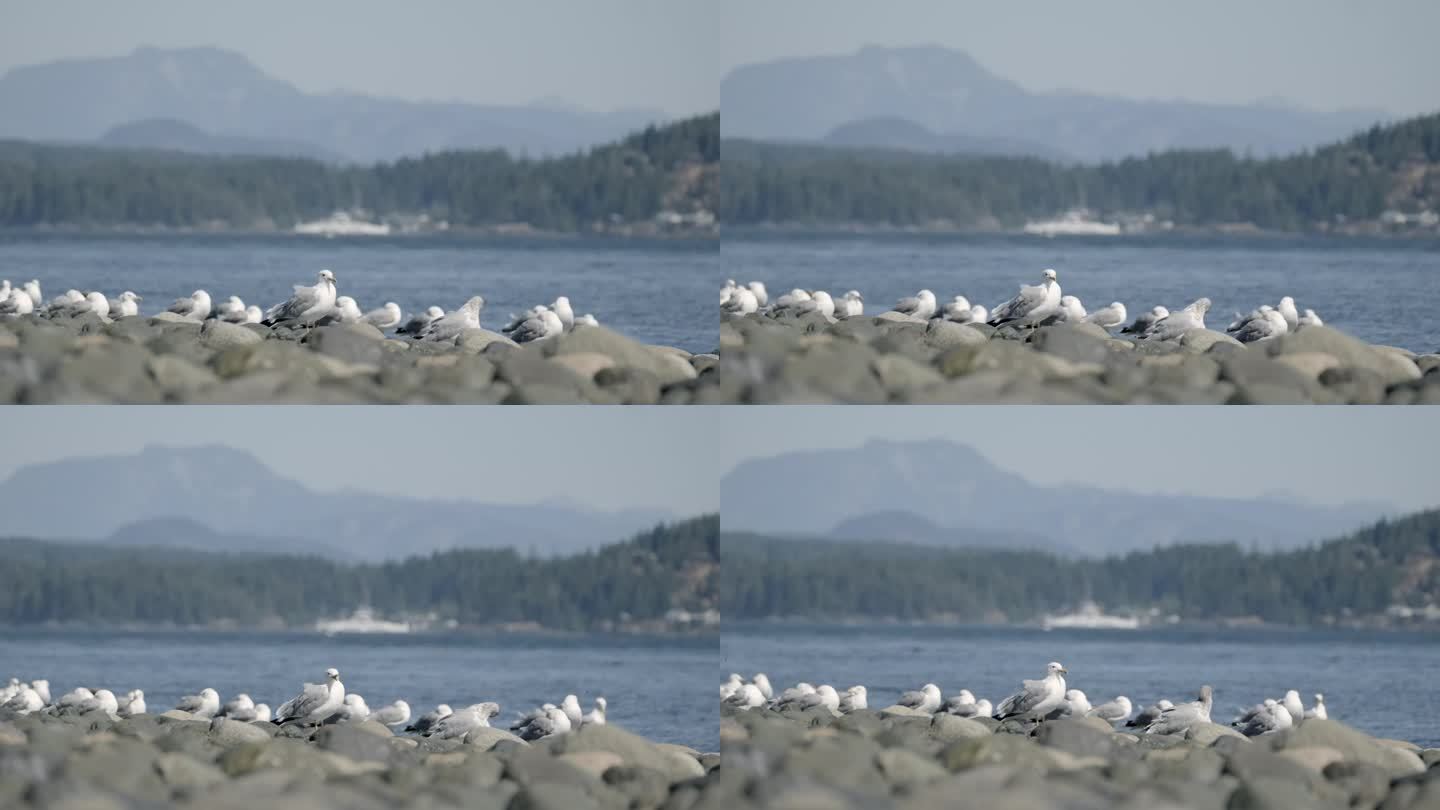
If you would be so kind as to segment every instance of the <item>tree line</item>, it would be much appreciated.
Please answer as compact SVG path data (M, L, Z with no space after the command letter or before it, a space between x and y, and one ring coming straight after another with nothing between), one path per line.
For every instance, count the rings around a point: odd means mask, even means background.
M1186 227L1248 222L1264 229L1295 231L1353 221L1372 221L1391 208L1407 213L1440 209L1440 174L1412 171L1440 163L1440 118L1440 113L1371 129L1340 143L1287 157L1260 159L1236 155L1228 149L1171 151L1096 165L1068 165L1031 158L950 156L725 139L719 215L727 224L878 224L894 226L925 226L940 222L962 227L1015 226L1080 207L1106 213L1148 213Z
M545 159L517 158L502 150L456 150L368 166L335 166L308 159L207 156L172 152L50 145L19 141L0 141L0 226L22 227L48 225L207 227L216 224L243 228L288 227L342 210L363 209L378 215L424 215L462 227L522 223L550 231L579 231L617 218L625 222L645 221L666 208L684 213L715 207L714 168L720 157L719 113L647 128L616 143L572 155ZM691 169L708 166L696 183Z
M1375 524L1348 536L1308 548L1266 553L1246 550L1235 544L1183 544L1099 559L1066 560L1047 553L978 549L951 550L912 545L773 538L750 534L724 534L725 559L720 584L721 610L728 619L868 617L878 619L924 620L945 617L975 622L1002 616L1011 621L1025 621L1072 609L1089 599L1112 611L1157 609L1193 621L1254 616L1269 622L1302 625L1334 618L1376 615L1397 603L1419 608L1440 600L1440 509Z
M203 625L232 620L252 624L276 620L294 626L348 613L359 605L370 605L383 615L435 613L463 624L534 622L551 629L584 631L627 619L657 619L673 608L697 612L717 607L718 516L711 515L657 527L630 540L572 556L552 559L528 558L513 550L453 550L381 564L345 564L317 557L252 554L229 554L154 548L119 548L17 539L0 541L6 565L0 568L0 623L86 622Z

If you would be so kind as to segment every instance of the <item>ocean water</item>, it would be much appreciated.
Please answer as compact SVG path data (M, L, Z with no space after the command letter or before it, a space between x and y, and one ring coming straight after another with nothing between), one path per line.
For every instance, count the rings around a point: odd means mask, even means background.
M365 312L393 299L408 314L434 304L450 311L477 293L486 298L481 325L494 330L508 323L509 315L568 294L577 314L592 313L604 325L645 343L677 346L691 352L711 352L718 346L718 321L713 298L724 277L714 240L629 240L588 238L360 237L328 239L290 235L96 235L0 232L0 276L16 283L38 278L47 301L70 288L102 291L113 297L128 288L143 297L142 313L154 314L197 289L206 289L218 303L233 294L264 309L289 298L293 284L313 284L320 268L335 271L339 294L353 296Z
M801 681L832 684L840 691L856 683L867 686L869 706L877 709L894 703L902 693L935 682L947 697L965 688L995 704L1019 688L1021 680L1043 678L1048 661L1058 660L1068 668L1067 686L1082 690L1096 706L1124 693L1140 708L1163 698L1192 701L1203 683L1214 687L1213 720L1227 724L1244 708L1296 688L1308 708L1316 692L1323 693L1329 716L1376 736L1408 740L1424 747L1440 747L1440 691L1432 687L1430 673L1440 667L1440 634L1317 630L1164 628L1120 631L905 625L850 626L785 623L729 623L722 634L720 680L735 671L747 678L765 671L778 691Z
M502 711L493 724L506 726L521 714L545 702L559 703L567 693L575 693L588 713L596 696L607 697L608 721L655 741L688 745L703 751L718 751L718 722L712 680L717 651L716 638L591 635L344 635L331 637L313 633L271 633L180 631L98 631L0 628L0 678L48 678L54 698L78 686L109 688L120 695L133 688L143 689L151 713L171 708L180 697L210 686L220 693L222 702L243 691L274 708L298 693L302 683L323 680L325 668L336 667L348 691L361 694L373 710L403 698L417 717L442 702L458 707L482 701L498 701Z
M1077 295L1090 311L1120 300L1133 316L1158 304L1174 309L1207 295L1214 303L1206 325L1223 330L1237 313L1292 295L1300 309L1313 308L1325 322L1369 342L1403 347L1419 353L1440 351L1440 321L1431 307L1440 294L1440 240L1367 239L1328 237L1235 238L1190 236L1049 238L1014 235L810 235L731 231L726 232L721 249L726 277L763 281L774 296L795 287L826 289L837 295L853 288L864 294L867 313L879 314L899 299L927 287L946 302L959 293L989 309L1013 296L1021 283L1036 284L1044 268L1056 268L1063 293Z

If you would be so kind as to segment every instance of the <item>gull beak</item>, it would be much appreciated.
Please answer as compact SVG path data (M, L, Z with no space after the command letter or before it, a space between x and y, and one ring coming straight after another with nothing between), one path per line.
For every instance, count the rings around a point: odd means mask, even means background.
M1061 674L1068 674L1068 669L1067 669L1063 667L1059 670Z

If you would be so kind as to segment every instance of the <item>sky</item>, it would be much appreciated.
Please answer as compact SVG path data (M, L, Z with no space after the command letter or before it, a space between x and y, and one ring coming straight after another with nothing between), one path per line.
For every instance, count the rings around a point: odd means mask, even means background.
M650 408L536 407L532 408L247 406L239 407L114 407L52 406L26 409L25 425L0 455L0 482L21 466L64 458L130 454L152 444L172 446L227 445L250 452L275 471L322 491L354 490L423 498L461 498L491 503L533 503L562 498L609 511L633 507L666 509L682 516L718 511L718 478L710 435L688 409Z
M242 52L267 73L314 93L340 89L414 100L460 100L481 103L521 104L553 96L595 110L641 107L661 109L674 116L713 111L719 106L719 45L712 22L717 6L705 0L421 0L406 4L368 0L205 2L190 0L0 0L0 74L12 67L61 59L124 55L138 46L175 47L217 46Z
M725 68L785 57L852 52L867 44L890 46L937 44L967 51L989 70L1034 91L1069 89L1134 98L1243 103L1276 96L1320 111L1347 108L1379 109L1400 116L1440 111L1440 51L1433 32L1440 31L1440 3L1433 0L1388 0L1380 5L1342 0L1101 0L1007 0L998 3L951 0L729 0L723 16Z
M872 439L947 439L972 446L995 464L1040 484L1079 483L1132 492L1249 498L1280 493L1327 506L1356 501L1383 502L1406 512L1440 506L1440 432L1431 409L1236 407L907 406L787 406L745 410L742 430L730 429L717 447L717 468L723 476L744 459L768 457L795 450L857 447Z

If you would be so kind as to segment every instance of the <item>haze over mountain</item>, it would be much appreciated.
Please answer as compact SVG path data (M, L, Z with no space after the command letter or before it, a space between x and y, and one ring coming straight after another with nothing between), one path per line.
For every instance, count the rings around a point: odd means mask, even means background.
M22 467L0 485L0 536L95 541L127 545L169 545L212 550L276 550L277 545L292 553L330 554L343 559L388 560L453 548L511 548L543 555L566 554L611 543L677 516L663 509L634 509L606 512L574 503L494 504L476 501L405 498L365 492L321 493L280 475L246 452L226 447L167 448L151 446L134 455L71 459ZM390 475L418 474L422 471L391 466L374 470L378 481ZM227 544L262 537L264 549L235 548Z
M1168 149L1225 147L1258 155L1283 154L1337 140L1388 117L1381 110L1310 111L1279 101L1240 105L1126 99L1071 91L1035 93L989 71L963 51L937 46L889 48L869 45L853 53L792 58L741 66L728 73L721 83L722 131L726 137L818 141L839 127L875 118L908 121L938 136L996 139L1030 144L1083 161L1111 160ZM873 141L850 145L897 146L894 126L872 132Z
M446 149L497 148L537 156L564 153L609 141L666 118L662 111L645 109L592 112L550 101L524 106L398 100L344 92L321 94L304 93L285 80L268 76L240 53L214 48L163 49L143 47L120 57L61 61L15 68L0 77L0 137L47 141L94 141L116 127L154 119L178 120L213 136L271 143L265 154L289 144L299 155L315 148L357 162L388 160ZM174 148L173 132L160 131L152 141L133 142L128 145Z
M720 480L723 530L858 539L855 517L898 512L896 536L884 537L873 519L858 523L871 538L940 545L1003 547L1007 536L1016 547L1071 549L1092 556L1188 542L1232 541L1268 550L1290 548L1327 539L1399 510L1381 503L1357 503L1331 507L1302 503L1268 494L1246 499L1132 493L1072 484L1042 486L996 466L970 447L946 441L871 441L858 448L793 452L741 462ZM1137 468L1136 477L1154 473Z

